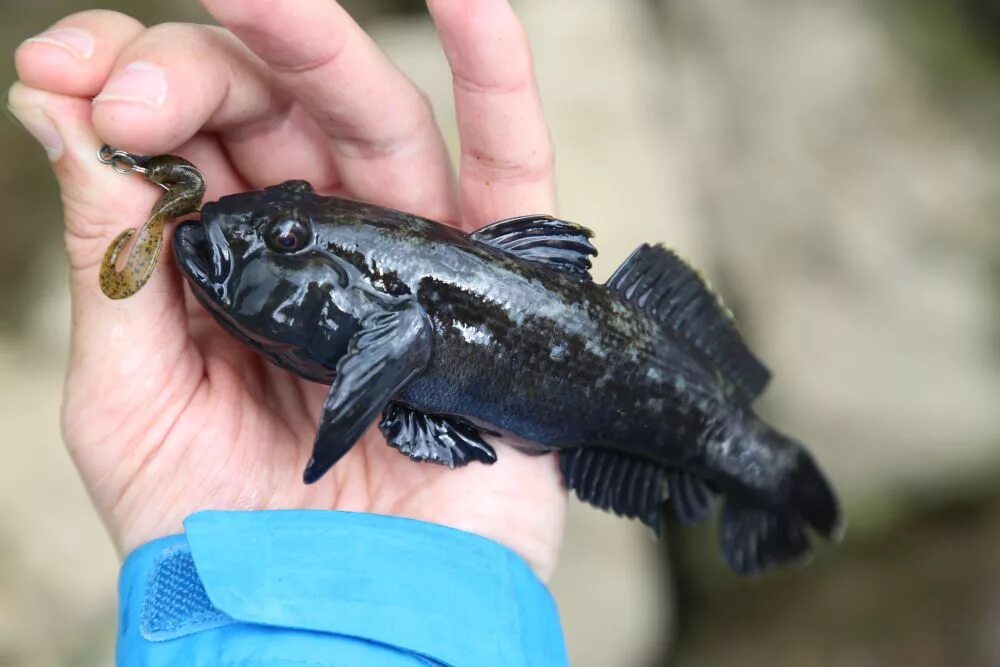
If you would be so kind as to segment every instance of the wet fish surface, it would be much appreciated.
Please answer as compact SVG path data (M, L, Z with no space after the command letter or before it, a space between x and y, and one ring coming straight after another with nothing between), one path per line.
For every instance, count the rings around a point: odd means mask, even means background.
M584 501L658 529L667 497L683 523L704 520L721 498L720 547L726 562L739 574L753 575L807 556L811 548L807 527L828 539L840 538L843 517L834 491L806 448L759 419L751 405L768 383L770 374L748 349L725 308L695 271L663 246L641 245L602 286L588 274L595 251L589 229L548 216L527 216L498 222L469 235L433 221L376 206L317 194L306 181L291 181L262 190L231 195L203 206L200 220L181 224L174 232L174 256L199 300L227 330L274 363L302 377L331 385L304 480L313 483L342 457L376 418L389 444L414 460L454 466L495 462L497 455L482 434L510 435L519 446L539 453L558 452L565 484Z

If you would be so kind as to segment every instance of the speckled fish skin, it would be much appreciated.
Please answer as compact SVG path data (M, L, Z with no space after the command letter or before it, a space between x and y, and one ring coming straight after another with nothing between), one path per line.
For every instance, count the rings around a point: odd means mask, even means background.
M230 196L203 207L201 223L184 224L175 232L175 256L201 302L230 332L277 364L305 378L324 383L336 382L338 366L369 317L402 303L417 303L431 330L429 360L392 395L392 402L426 415L454 416L476 428L512 436L519 446L536 452L605 450L619 471L616 490L583 490L576 471L577 493L593 504L658 525L658 513L650 518L634 487L644 479L658 485L663 469L687 476L705 494L725 496L731 516L723 515L723 552L731 567L744 574L756 574L809 553L802 520L832 539L839 535L841 519L835 495L805 449L758 420L748 400L707 356L609 288L518 257L435 222L360 202L318 196L303 182L291 182L265 190ZM271 251L263 238L269 225L288 216L307 223L313 235L307 247L290 255ZM650 501L658 507L665 493L655 486ZM694 507L695 521L705 513Z

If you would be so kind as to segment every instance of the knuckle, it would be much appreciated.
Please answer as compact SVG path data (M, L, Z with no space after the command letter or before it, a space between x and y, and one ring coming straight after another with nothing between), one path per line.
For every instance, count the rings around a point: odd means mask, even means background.
M555 156L551 141L547 139L540 145L520 155L501 156L484 152L468 151L463 153L463 171L467 172L472 179L487 182L499 182L523 184L535 184L551 180L554 172Z
M169 69L183 69L187 64L189 72L195 68L189 66L194 63L205 64L212 64L219 58L231 58L234 51L233 46L237 41L235 37L225 29L215 26L178 22L168 22L153 26L145 30L124 49L117 59L119 65L141 58L150 58Z
M529 38L517 22L503 29L495 28L503 33L503 47L466 43L449 58L454 82L460 90L476 94L503 94L521 91L534 85L534 67ZM465 34L462 38L463 43L472 39L473 35Z
M216 40L216 33L211 27L197 24L177 22L168 22L153 26L147 30L141 38L141 42L147 44L152 43L156 45L168 45L173 50L192 47L196 48L208 46Z
M371 160L390 158L437 132L431 101L423 92L413 87L415 95L409 113L402 114L392 113L372 122L371 126L359 132L355 136L341 135L335 138L335 145L341 154L349 158Z
M68 243L84 243L89 245L93 242L107 242L109 238L109 231L107 222L100 214L104 202L95 201L83 188L64 186L61 195L64 212L66 230Z
M522 92L529 88L533 83L533 78L529 72L518 75L511 75L511 73L492 79L475 78L458 72L453 72L453 80L455 87L462 92L474 95L510 95Z
M344 53L345 45L343 41L335 41L328 44L316 52L308 54L302 53L292 53L280 57L274 53L266 59L271 68L282 74L296 76L307 75L322 71L332 66L340 57Z
M57 26L77 26L100 30L137 32L144 27L142 23L130 15L115 10L101 9L88 9L71 14L58 22Z

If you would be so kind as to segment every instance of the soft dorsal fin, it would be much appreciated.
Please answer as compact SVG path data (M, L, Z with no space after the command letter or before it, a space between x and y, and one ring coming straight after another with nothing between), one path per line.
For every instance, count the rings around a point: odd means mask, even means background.
M588 239L594 235L589 229L573 223L564 221L545 215L531 215L507 219L492 224L468 235L470 239L501 249L519 258L541 264L551 269L562 272L580 280L592 280L589 271L591 267L590 256L597 256L597 250Z
M751 400L761 393L770 379L770 372L750 351L735 326L732 315L699 274L675 254L660 245L652 246L645 244L634 251L607 282L606 287L650 315L661 324L704 354L747 399Z

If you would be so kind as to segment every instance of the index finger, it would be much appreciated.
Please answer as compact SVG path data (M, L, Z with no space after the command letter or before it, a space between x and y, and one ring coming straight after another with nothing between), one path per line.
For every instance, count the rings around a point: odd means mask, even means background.
M207 10L268 64L283 84L331 138L334 160L345 185L355 196L438 219L453 217L454 190L450 162L427 100L337 3L326 0L300 0L278 3L261 0L202 0Z
M461 146L460 192L463 221L468 228L477 228L505 217L534 213L553 213L555 208L554 156L534 73L530 46L524 30L507 0L428 0L428 4L453 74L454 93Z

